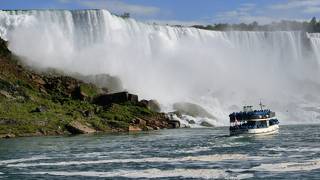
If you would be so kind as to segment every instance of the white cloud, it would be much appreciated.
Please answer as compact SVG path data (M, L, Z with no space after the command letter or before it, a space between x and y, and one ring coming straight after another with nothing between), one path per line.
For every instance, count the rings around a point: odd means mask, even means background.
M309 7L318 6L320 5L320 1L318 0L289 0L285 3L281 3L270 6L271 9L284 10L292 9L296 8L300 8L303 7L301 8Z
M261 24L268 24L273 22L277 22L281 20L288 20L305 21L309 16L313 14L320 13L320 0L288 0L285 2L279 3L269 6L263 7L259 7L254 4L242 4L237 8L233 10L229 11L222 12L214 17L214 21L217 22L242 23L240 22L248 23L252 23L254 20Z
M288 0L288 1L284 3L280 3L272 5L268 8L275 10L285 10L283 11L297 10L300 12L307 14L319 13L320 11L320 0Z
M309 14L320 13L320 7L319 6L317 7L308 7L303 10L303 12Z
M257 9L255 4L251 4L246 3L248 4L241 4L237 9L220 13L214 17L214 21L222 22L241 23L241 22L246 23L251 23L255 21L259 22L261 24L267 24L278 20L279 19L263 15L253 15L253 11L254 13Z

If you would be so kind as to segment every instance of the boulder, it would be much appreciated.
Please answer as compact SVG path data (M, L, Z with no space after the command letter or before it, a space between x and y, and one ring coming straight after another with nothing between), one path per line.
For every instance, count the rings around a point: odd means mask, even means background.
M206 121L202 121L200 124L202 126L209 127L213 127L215 126L210 123Z
M0 138L7 138L5 139L11 138L15 138L16 137L15 134L7 133L9 134L6 134L0 135Z
M139 127L143 127L147 125L147 122L145 120L138 118L137 118L133 121L135 121L135 124L141 126Z
M72 134L85 134L94 133L97 131L92 128L88 127L88 126L83 124L78 121L74 121L70 122L67 126L66 124L66 129Z
M10 95L11 94L6 91L2 90L0 90L0 96L2 96L9 99L13 99L14 97Z
M31 113L39 113L47 111L48 108L44 106L40 106L38 107L36 107L33 111L32 109Z
M88 100L89 96L84 92L82 90L80 86L76 88L75 89L72 94L72 96L73 98L78 99L83 101Z
M0 119L0 125L15 125L19 123L15 120L11 119Z
M151 131L155 129L149 126L147 126L142 129L145 131Z
M195 121L193 119L189 119L186 121L190 124L195 124Z
M82 111L83 116L86 117L92 117L94 115L94 111L90 110L85 110L87 111Z
M173 108L177 111L178 111L183 114L195 117L201 117L205 118L216 119L213 115L208 112L202 107L199 105L191 103L185 102L180 102L182 103L177 103L173 104Z
M169 128L180 128L181 126L180 121L176 120L171 120L167 123L169 124Z
M134 132L141 131L143 130L139 127L130 125L128 129L129 132Z
M113 103L121 103L130 102L134 104L137 104L138 102L138 96L133 94L129 94L129 93L125 91L126 92L122 92L110 94L106 94L100 95L96 97L95 97L93 102L96 104L103 106L109 105Z

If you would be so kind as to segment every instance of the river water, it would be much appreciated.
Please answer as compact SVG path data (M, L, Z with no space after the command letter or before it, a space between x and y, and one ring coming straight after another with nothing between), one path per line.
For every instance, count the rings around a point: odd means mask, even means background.
M163 130L144 133L128 134L117 134L87 135L63 137L32 137L0 140L0 179L125 179L208 179L320 179L320 125L304 125L292 126L281 126L278 134L274 135L254 137L234 136L228 136L228 127L200 129L185 129Z

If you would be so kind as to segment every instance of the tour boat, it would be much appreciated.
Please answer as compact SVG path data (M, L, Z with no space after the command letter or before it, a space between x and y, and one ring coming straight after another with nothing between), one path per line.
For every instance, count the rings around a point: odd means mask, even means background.
M264 105L260 102L260 105L261 109L259 110L253 110L252 107L254 106L245 106L243 107L243 111L239 112L234 112L229 115L230 119L230 135L247 134L257 135L260 134L273 134L278 132L279 126L279 122L275 115L275 112L274 112L269 109L263 109Z

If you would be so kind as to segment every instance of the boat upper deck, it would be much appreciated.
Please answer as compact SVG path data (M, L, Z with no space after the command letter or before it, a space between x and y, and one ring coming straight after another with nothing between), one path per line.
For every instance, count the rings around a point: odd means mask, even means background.
M245 106L244 109L244 111L238 112L234 112L229 115L230 121L230 122L241 121L255 120L262 119L266 119L275 117L275 112L274 112L269 109L256 110L252 110L252 106Z

